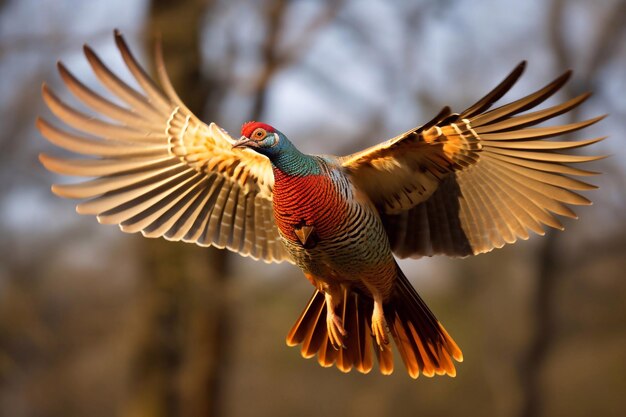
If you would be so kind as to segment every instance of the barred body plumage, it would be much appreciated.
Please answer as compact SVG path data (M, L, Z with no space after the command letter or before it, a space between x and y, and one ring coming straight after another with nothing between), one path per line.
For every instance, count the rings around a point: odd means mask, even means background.
M373 285L379 288L385 299L389 296L396 275L395 264L388 240L381 220L374 206L369 200L357 198L355 189L349 178L344 174L341 167L333 159L300 155L299 158L312 158L317 166L313 173L287 174L278 167L274 166L274 216L285 245L295 262L304 272L323 280L331 280L336 283L348 283L364 289L361 281L369 277ZM314 244L309 248L305 247L296 235L294 230L303 225L312 226ZM298 166L306 166L302 163Z

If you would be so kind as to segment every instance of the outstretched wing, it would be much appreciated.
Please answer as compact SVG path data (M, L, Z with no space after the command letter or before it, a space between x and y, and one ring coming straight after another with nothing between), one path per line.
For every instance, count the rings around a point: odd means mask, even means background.
M537 106L560 89L570 76L569 71L535 93L492 110L487 110L509 90L521 75L525 66L523 61L502 83L475 104L460 114L453 113L446 107L432 121L381 144L341 159L344 167L356 185L366 193L379 208L394 252L401 257L441 254L463 256L487 252L521 238L527 240L529 230L544 235L543 225L564 229L555 214L575 218L575 214L567 205L587 205L591 202L573 191L597 188L570 176L588 176L596 173L573 167L567 164L598 160L602 156L583 156L554 152L590 145L604 138L579 141L545 141L541 140L581 129L600 120L603 116L571 124L545 127L529 127L567 112L582 103L590 94L583 94L561 104L541 110L520 114Z
M134 58L120 33L115 31L115 39L125 63L143 91L134 90L111 72L87 45L84 49L85 55L101 83L126 105L120 106L99 95L80 82L59 62L58 67L62 79L72 93L87 106L106 119L99 119L76 110L62 101L44 84L42 90L43 98L50 109L58 118L78 132L64 130L39 117L36 124L43 136L56 145L91 158L66 159L42 154L39 159L48 170L61 174L94 178L77 184L53 185L52 190L58 196L88 200L77 205L77 213L97 215L98 222L119 225L124 232L139 232L148 237L164 237L169 240L191 242L205 246L212 245L269 262L291 261L280 242L272 211L273 177L269 160L249 149L232 149L233 139L214 123L206 125L190 112L177 96L166 73L160 48L157 48L156 61L161 88L147 75Z

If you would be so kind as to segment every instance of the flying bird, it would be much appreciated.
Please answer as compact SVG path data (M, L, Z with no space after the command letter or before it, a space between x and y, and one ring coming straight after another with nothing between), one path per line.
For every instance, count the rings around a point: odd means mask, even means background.
M85 200L77 205L77 213L95 215L101 224L118 224L122 231L222 248L266 262L289 262L298 266L316 289L286 339L288 346L301 345L302 357L316 357L321 366L369 373L376 359L383 374L393 373L392 340L410 376L456 375L454 362L462 362L462 352L402 272L395 259L440 254L455 257L477 255L529 237L530 231L543 236L545 226L563 230L558 216L577 218L569 205L589 205L590 201L572 190L591 190L594 186L575 178L596 173L570 165L602 158L561 152L595 143L604 138L575 141L549 141L543 140L581 129L601 120L602 116L569 124L544 127L532 127L569 111L588 99L587 93L542 110L531 110L556 93L571 76L568 71L531 95L489 110L520 78L526 63L519 64L498 86L460 114L445 107L432 120L384 142L348 156L304 155L281 131L268 124L254 121L243 124L240 138L234 138L214 123L204 123L187 108L177 95L167 75L160 46L156 48L157 84L140 65L117 30L114 39L125 63L141 90L132 88L111 72L89 46L84 47L85 56L98 79L123 105L116 104L83 84L59 61L58 70L67 88L102 119L78 110L62 101L44 83L41 94L52 113L72 131L39 118L36 123L42 135L55 145L86 157L71 159L41 154L40 161L52 173L91 178L81 183L52 185L52 190L57 196Z

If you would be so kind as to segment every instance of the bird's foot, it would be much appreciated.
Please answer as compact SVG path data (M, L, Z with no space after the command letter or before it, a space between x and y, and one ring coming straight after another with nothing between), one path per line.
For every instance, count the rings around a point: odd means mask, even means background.
M383 350L383 346L389 344L389 340L387 330L387 324L384 316L382 304L383 303L375 301L373 310L372 319L372 323L371 328L377 344Z
M327 306L327 322L328 336L332 345L336 350L342 347L346 348L343 340L347 333L343 326L343 320Z

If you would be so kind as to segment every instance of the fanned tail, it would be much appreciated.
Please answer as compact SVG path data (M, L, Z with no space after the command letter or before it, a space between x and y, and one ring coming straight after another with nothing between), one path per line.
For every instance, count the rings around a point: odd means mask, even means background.
M389 328L409 375L413 378L417 378L421 372L425 376L443 375L456 376L456 371L452 359L462 363L463 357L460 349L415 290L401 270L397 266L398 275L392 300L385 305L385 315Z
M286 341L289 346L301 345L301 353L304 358L311 358L317 354L318 363L324 367L330 367L334 365L343 372L348 372L354 368L363 374L372 371L374 358L371 331L371 317L373 305L372 301L361 295L345 288L342 302L337 308L342 317L347 334L344 347L337 349L333 347L328 337L326 321L326 305L323 293L316 290L306 307L287 336ZM393 372L393 363L391 351L388 346L384 351L377 352L381 372L387 374Z
M347 334L344 339L344 346L337 349L333 347L328 337L326 321L326 306L324 294L316 290L302 313L287 336L286 341L289 346L301 345L301 353L304 358L311 358L317 355L318 363L324 367L336 366L341 372L348 372L354 369L362 373L369 373L373 367L374 356L376 356L381 373L387 375L392 373L394 366L391 345L378 346L371 332L371 322L373 307L373 302L371 298L345 287L341 304L337 308L337 313L341 314ZM461 362L463 358L460 349L435 317L398 267L398 276L392 297L384 307L385 317L391 334L408 372L412 378L417 378L421 372L424 376L443 375L455 376L456 372L452 359Z

